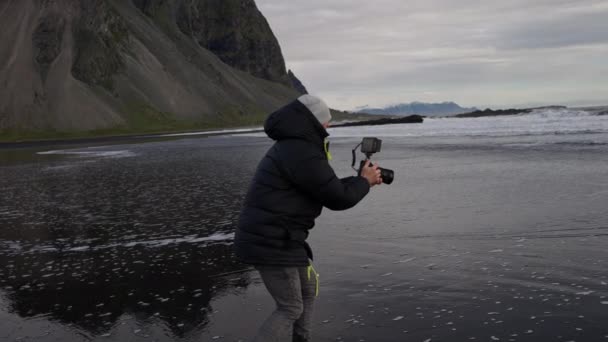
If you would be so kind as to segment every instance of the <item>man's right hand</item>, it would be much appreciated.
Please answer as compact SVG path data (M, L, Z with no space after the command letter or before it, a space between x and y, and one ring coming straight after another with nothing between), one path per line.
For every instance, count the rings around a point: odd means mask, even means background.
M382 183L381 172L377 164L372 166L370 166L371 161L367 160L364 165L361 171L361 176L365 178L368 182L371 188L372 186L378 185Z

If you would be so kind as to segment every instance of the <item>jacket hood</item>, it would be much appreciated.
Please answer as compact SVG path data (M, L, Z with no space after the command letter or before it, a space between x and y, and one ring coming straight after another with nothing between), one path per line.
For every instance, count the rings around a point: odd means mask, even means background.
M277 141L287 139L303 139L322 146L325 138L329 135L326 130L306 106L299 101L296 100L274 112L266 119L264 127L265 133L272 139Z

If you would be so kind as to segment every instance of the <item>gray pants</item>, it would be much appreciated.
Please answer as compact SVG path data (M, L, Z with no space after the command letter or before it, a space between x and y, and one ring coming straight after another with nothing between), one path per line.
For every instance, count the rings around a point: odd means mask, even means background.
M305 267L256 266L266 287L276 303L276 309L266 320L260 328L253 342L311 342L311 327L313 306L316 293L318 279L315 270Z

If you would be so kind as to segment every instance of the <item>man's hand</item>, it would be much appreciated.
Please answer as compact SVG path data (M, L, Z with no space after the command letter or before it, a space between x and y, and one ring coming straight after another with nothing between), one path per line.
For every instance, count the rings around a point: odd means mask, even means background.
M364 165L361 171L361 176L365 178L368 182L371 188L372 186L378 185L382 183L381 172L378 167L378 165L376 165L370 166L371 161L367 160Z

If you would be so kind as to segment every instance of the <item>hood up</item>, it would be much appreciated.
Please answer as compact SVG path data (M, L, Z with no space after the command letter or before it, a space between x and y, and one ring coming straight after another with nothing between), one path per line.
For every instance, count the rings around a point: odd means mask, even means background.
M272 113L266 120L264 127L265 133L272 139L277 141L287 139L303 139L322 146L325 138L329 135L326 130L319 122L307 107L299 101L296 100Z

